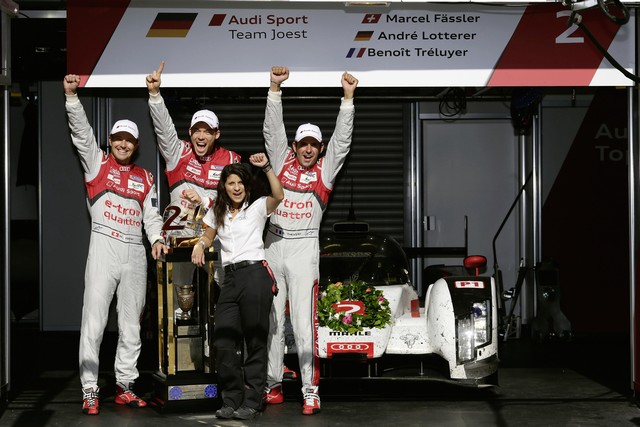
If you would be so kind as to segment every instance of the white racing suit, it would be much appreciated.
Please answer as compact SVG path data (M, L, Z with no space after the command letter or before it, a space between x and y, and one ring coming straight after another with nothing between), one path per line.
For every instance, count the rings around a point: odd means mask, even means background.
M114 366L116 381L125 384L133 383L139 374L136 366L141 347L140 322L144 307L147 288L147 259L143 239L143 224L148 240L152 243L161 238L162 220L157 208L157 195L152 174L138 165L120 165L112 155L108 155L100 149L98 145L81 103L76 96L66 96L66 105L72 141L78 152L84 172L88 207L91 219L91 236L86 267L79 354L80 377L82 388L97 387L99 368L99 351L109 314L109 308L115 292L117 296L117 319L119 335Z
M160 94L154 95L150 94L148 102L160 151L166 163L166 173L168 181L171 200L169 204L187 209L190 203L181 197L185 190L192 189L199 193L201 205L206 211L211 207L217 195L217 187L222 169L228 164L240 162L240 156L235 152L216 146L212 154L208 156L199 157L194 153L190 142L181 140L178 136L172 119ZM192 277L195 267L190 263L175 263L173 273L174 283L183 284L192 283ZM222 283L224 273L221 264L218 259L215 263L215 279L218 284ZM214 243L214 249L220 254L219 243L217 239Z
M268 92L263 131L267 153L273 168L283 185L285 198L272 215L265 241L266 259L273 271L279 288L279 294L274 298L270 323L267 387L271 388L282 383L283 373L285 314L285 302L289 299L290 317L293 328L300 368L303 392L310 387L317 387L320 379L319 362L317 355L317 306L319 267L319 226L337 175L343 165L350 148L355 110L352 100L342 100L334 132L326 148L326 154L310 170L299 166L294 151L289 147L283 121L281 92Z

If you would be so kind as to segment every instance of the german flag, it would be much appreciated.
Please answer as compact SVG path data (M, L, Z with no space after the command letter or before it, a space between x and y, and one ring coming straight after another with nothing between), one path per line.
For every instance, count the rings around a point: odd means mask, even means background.
M373 31L358 31L354 39L354 41L369 41L371 38L373 34Z
M185 37L190 29L198 13L158 13L146 36L147 37Z

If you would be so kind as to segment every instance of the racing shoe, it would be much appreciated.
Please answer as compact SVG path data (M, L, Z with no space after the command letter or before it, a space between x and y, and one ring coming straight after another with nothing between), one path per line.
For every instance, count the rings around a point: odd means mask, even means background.
M320 399L317 393L319 387L310 387L306 389L303 389L303 406L302 415L312 415L320 412Z
M279 404L283 403L284 399L282 391L282 385L278 385L267 389L263 396L263 402L266 404Z
M99 387L88 387L83 389L83 402L82 413L89 415L98 415L100 410L99 405Z
M128 387L122 383L118 382L116 386L116 394L114 400L116 404L125 405L138 408L144 407L148 404L144 400L136 395L132 390L133 383L129 383Z

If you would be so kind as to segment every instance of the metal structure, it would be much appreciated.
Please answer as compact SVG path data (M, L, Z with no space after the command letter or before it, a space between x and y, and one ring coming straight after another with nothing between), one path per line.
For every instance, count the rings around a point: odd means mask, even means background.
M209 274L202 269L196 269L192 283L188 284L174 283L173 276L174 263L191 263L190 259L192 247L175 248L157 263L158 299L158 350L159 364L158 371L153 375L154 383L154 403L165 409L171 409L175 406L202 404L209 405L219 397L215 374L215 362L212 339L215 292L213 274L213 262L218 253L206 252ZM184 292L179 289L189 289Z
M0 404L6 402L10 386L10 242L10 181L9 176L10 166L9 121L9 103L11 78L10 67L11 52L10 47L10 17L16 15L18 11L17 4L9 0L1 0L0 5L0 84L1 91L0 100L0 113L2 118L1 129L4 141L1 160L2 184L2 201L1 214L3 231L2 236L2 280L0 284Z

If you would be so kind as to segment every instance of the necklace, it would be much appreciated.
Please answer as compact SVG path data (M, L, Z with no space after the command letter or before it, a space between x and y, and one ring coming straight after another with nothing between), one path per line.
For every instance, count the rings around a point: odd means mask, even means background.
M240 210L239 208L229 207L229 212L233 214L234 213L238 212Z

